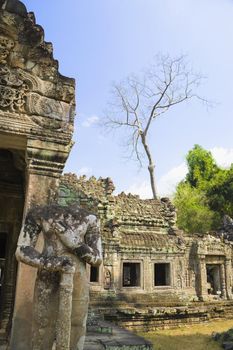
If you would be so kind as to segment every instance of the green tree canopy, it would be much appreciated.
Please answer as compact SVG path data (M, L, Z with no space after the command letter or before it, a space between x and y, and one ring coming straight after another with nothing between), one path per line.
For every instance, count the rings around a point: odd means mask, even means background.
M212 229L212 224L214 217L214 212L210 210L206 203L206 199L202 192L198 191L198 189L192 187L189 183L185 182L181 182L178 186L176 191L174 203L177 208L178 212L177 223L179 228L191 233L196 233L194 232L203 233L208 231Z
M178 211L178 226L183 229L191 233L196 232L202 233L216 229L221 225L222 217L227 214L233 218L233 163L230 169L223 169L217 165L211 153L198 145L195 145L193 149L188 152L186 159L188 167L188 173L184 181L182 181L178 184L174 198L174 202Z
M186 176L186 182L192 186L198 188L206 186L206 182L210 181L214 177L218 170L216 163L212 156L211 152L207 151L200 146L196 144L193 149L189 151L186 158L188 167L188 173Z

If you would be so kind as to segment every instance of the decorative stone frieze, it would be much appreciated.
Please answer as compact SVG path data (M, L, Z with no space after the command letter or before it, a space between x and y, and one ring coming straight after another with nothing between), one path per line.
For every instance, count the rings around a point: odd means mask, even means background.
M0 132L2 128L3 120L16 119L24 120L26 125L17 125L19 133L30 135L32 127L37 136L48 136L48 128L52 132L59 130L59 134L56 133L57 140L62 139L65 135L66 143L70 142L70 138L73 130L74 110L74 79L62 77L58 71L58 63L53 57L53 51L51 43L44 42L44 32L42 28L36 24L34 15L20 12L22 11L13 10L13 4L10 12L5 9L8 7L3 5L0 11L0 92L1 96L0 107ZM8 123L8 131L16 132L14 126ZM14 8L16 8L19 2L15 1Z

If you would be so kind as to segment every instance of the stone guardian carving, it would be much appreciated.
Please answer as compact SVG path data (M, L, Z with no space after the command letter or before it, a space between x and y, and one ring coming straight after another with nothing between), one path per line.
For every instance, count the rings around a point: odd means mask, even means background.
M102 261L102 253L99 222L95 216L75 205L65 207L55 204L33 208L28 212L20 236L16 256L19 261L37 268L38 272L35 287L34 301L32 350L51 350L56 342L56 350L82 350L84 346L89 293L85 264L88 263L98 267ZM34 249L41 231L44 238L44 245L42 253Z

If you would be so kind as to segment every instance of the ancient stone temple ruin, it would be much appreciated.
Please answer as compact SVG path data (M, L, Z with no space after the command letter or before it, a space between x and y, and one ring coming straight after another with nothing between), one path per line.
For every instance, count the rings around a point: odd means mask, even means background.
M143 200L136 196L123 194L113 195L114 185L110 179L78 178L73 174L68 174L63 176L60 188L60 200L62 204L74 201L100 216L104 258L102 266L88 268L89 278L91 285L91 304L94 310L102 308L106 318L116 321L130 328L145 329L183 322L197 322L219 315L215 304L228 303L226 309L232 306L232 242L224 239L216 234L208 235L189 235L176 228L176 210L168 198ZM190 307L184 309L185 305ZM177 311L178 306L182 307Z
M146 329L176 325L182 322L199 322L214 317L223 317L232 316L232 242L219 235L188 235L176 228L176 211L169 199L153 200L143 200L136 196L123 194L113 195L114 185L110 179L78 178L74 175L61 175L72 144L75 86L74 80L61 75L58 70L58 63L53 57L52 43L45 43L43 29L37 25L33 14L28 12L21 2L17 0L6 1L0 0L0 162L1 168L0 183L0 345L5 350L7 341L11 343L10 350L30 350L33 296L36 273L36 269L16 262L15 255L17 243L24 218L29 209L36 205L46 205L56 200L59 187L59 205L65 206L74 203L100 217L103 254L103 262L101 266L86 266L91 289L90 319L97 316L117 322L129 328ZM43 245L42 236L36 246L39 252Z
M45 204L52 201L57 188L58 181L71 148L71 139L73 130L75 81L60 75L58 71L58 63L53 57L53 51L52 44L44 41L44 33L42 27L36 24L34 14L27 12L23 4L19 1L0 1L0 164L1 168L0 181L0 314L0 338L2 342L9 338L12 333L12 349L29 349L32 310L33 290L36 271L28 266L16 263L15 251L24 213L34 204Z

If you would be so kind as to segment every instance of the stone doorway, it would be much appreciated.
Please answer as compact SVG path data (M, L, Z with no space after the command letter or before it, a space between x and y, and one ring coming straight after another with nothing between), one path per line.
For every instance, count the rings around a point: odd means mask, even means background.
M22 223L22 219L24 203L24 177L25 169L23 156L20 152L0 149L0 223L0 338L6 338L10 332L14 305L17 270L17 263L15 255L16 246Z
M220 268L220 264L208 264L206 265L207 277L207 291L209 295L221 295L221 287Z

